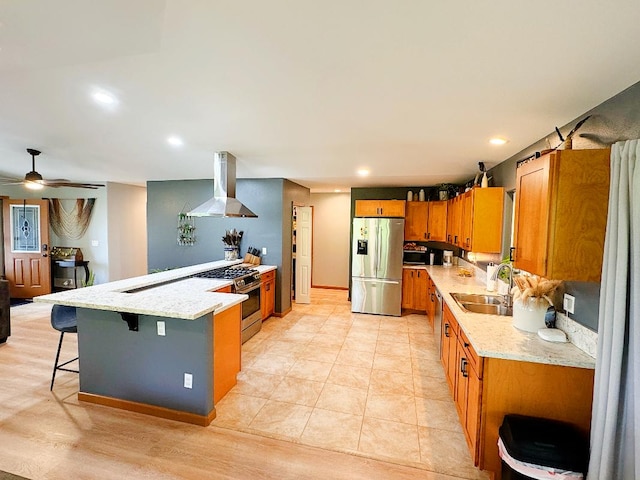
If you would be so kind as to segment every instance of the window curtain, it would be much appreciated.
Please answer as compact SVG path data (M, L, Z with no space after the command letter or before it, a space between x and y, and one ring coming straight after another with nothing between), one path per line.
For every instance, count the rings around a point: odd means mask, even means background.
M599 308L598 342L591 430L591 452L587 480L616 479L640 479L640 387L640 147L640 140L629 140L615 143L611 152L611 178Z

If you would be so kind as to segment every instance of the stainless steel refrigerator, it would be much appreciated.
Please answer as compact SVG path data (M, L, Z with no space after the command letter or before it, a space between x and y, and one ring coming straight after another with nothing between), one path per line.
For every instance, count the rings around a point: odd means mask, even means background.
M353 218L352 273L351 300L353 312L401 316L404 225L404 219L396 218L366 218Z

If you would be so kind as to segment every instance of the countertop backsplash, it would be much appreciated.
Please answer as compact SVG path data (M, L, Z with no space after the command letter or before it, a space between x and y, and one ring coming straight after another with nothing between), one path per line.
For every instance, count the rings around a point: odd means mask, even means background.
M556 327L565 332L570 342L583 351L594 358L596 358L598 334L578 323L570 318L562 312L558 312L556 319Z
M558 312L556 319L556 327L564 332L571 343L592 357L596 358L598 334L580 324L572 319L562 312ZM473 269L475 276L482 279L486 279L486 271L476 265L459 257L459 266Z

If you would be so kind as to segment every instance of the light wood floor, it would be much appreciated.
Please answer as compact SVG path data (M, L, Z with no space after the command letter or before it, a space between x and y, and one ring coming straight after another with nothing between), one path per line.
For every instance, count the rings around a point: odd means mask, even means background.
M6 344L0 346L0 469L35 480L48 479L234 479L407 479L443 480L456 478L406 466L231 430L214 426L204 428L77 401L78 381L76 374L60 372L53 392L49 391L50 376L59 334L51 328L49 321L50 305L30 304L11 308L12 334ZM66 335L63 356L75 355L77 348L75 335Z

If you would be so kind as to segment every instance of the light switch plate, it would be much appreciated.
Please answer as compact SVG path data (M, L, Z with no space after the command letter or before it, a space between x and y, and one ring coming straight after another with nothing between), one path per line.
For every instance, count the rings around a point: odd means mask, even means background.
M564 295L563 302L563 308L565 312L573 314L574 313L575 305L575 297L571 295L565 293Z
M165 326L165 322L163 321L157 321L157 334L160 336L164 336L166 335Z
M184 388L192 389L193 383L193 375L190 373L184 373Z

